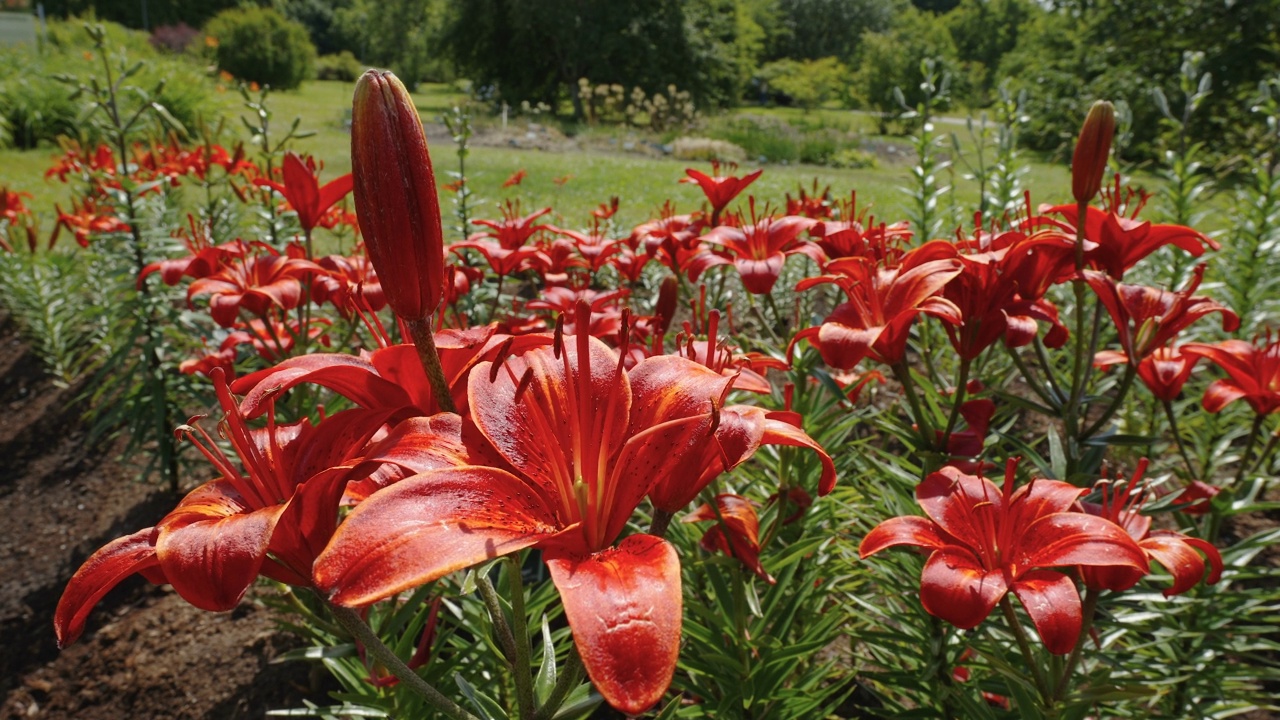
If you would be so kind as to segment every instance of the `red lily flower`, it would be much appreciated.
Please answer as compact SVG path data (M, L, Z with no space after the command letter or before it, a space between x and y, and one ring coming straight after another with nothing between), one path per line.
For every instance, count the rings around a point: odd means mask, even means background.
M55 629L62 648L79 638L91 609L109 590L131 574L139 573L156 583L169 583L182 598L201 609L221 612L233 608L259 573L288 584L311 586L311 563L336 526L338 502L351 467L342 465L384 425L385 416L360 410L340 412L313 427L308 420L280 427L271 420L264 429L251 430L238 412L220 371L214 371L213 377L219 403L226 414L223 428L240 460L243 471L220 451L216 443L199 427L185 426L179 430L197 445L222 476L195 489L155 526L118 539L95 552L70 579L55 612Z
M482 219L472 220L472 224L489 228L488 232L483 230L478 236L494 239L504 249L513 250L524 246L538 231L549 229L553 226L542 224L534 224L535 220L551 212L551 208L547 207L524 216L520 216L520 204L508 202L502 206L503 220L494 220Z
M464 248L474 249L481 253L498 277L505 277L531 267L547 267L551 262L539 248L525 246L529 239L539 231L549 229L551 225L533 224L536 219L551 212L549 207L521 217L519 204L509 202L503 206L503 220L472 220L473 224L491 228L472 235L465 241L451 245L449 250L455 253Z
M357 311L377 312L387 306L387 300L372 264L365 255L358 254L350 256L330 255L320 259L317 264L329 272L324 275L317 275L314 279L311 288L314 300L319 304L330 300L345 318L350 318Z
M1211 505L1212 500L1221 492L1222 489L1197 480L1189 483L1177 498L1177 503L1173 508L1188 515L1202 515L1207 514L1212 510Z
M77 144L73 142L59 161L45 172L45 179L57 176L60 182L66 182L70 174L103 174L114 175L116 171L116 164L113 152L110 147L101 143L91 155L87 149L83 149Z
M799 235L812 227L815 221L805 217L788 216L780 218L764 218L743 227L722 226L714 228L700 239L710 245L719 247L724 254L706 253L690 264L689 279L695 283L703 271L714 266L732 264L736 267L746 290L756 295L767 294L771 291L781 272L787 256L800 253L821 264L825 259L820 247Z
M234 339L237 344L250 344L261 358L270 363L277 363L290 356L296 344L296 339L302 336L302 323L296 319L283 322L273 314L266 321L262 318L254 318L247 322L234 324L235 331L228 336L227 343ZM322 345L329 346L329 339L325 334L331 322L324 318L311 318L305 335L309 341L319 338Z
M857 257L840 260L827 265L828 275L802 280L796 290L804 290L824 282L836 283L845 291L848 301L837 306L821 325L801 331L790 341L789 354L800 339L807 340L818 349L827 364L839 369L851 369L865 357L891 365L903 360L911 325L919 314L931 315L957 325L963 320L955 304L938 295L944 286L962 272L961 262L955 259L928 260L924 254L911 253L898 268L877 268L871 261Z
M174 234L183 242L189 252L187 256L150 263L144 267L137 280L137 287L142 288L146 278L159 271L163 284L173 286L179 283L183 277L202 278L213 274L218 271L226 260L243 257L247 247L242 241L235 241L214 245L209 234L209 227L188 214L188 231L180 230Z
M87 249L91 235L130 232L130 226L115 215L114 211L108 208L100 209L96 200L87 197L78 202L73 200L71 213L62 212L60 206L55 205L58 218L49 242L50 249L54 246L61 230L65 227L72 232L77 243Z
M771 394L772 386L764 375L769 369L789 370L790 366L786 361L755 353L742 354L737 347L721 339L718 333L721 316L719 309L707 310L705 286L703 286L701 298L689 301L694 317L683 323L683 332L676 335L675 342L675 355L691 360L734 379L733 389L762 394ZM655 346L654 355L661 355L660 344Z
M305 382L328 388L363 408L392 410L405 414L428 416L440 411L414 346L408 343L381 348L355 356L339 353L313 353L288 359L274 366L238 379L233 386L234 391L245 395L240 411L252 419L265 412L278 394ZM465 412L467 401L465 380L470 369L483 360L492 360L504 352L517 352L546 342L538 337L510 341L508 336L496 334L494 325L463 330L448 329L435 333L434 340L440 355L442 368L457 407Z
M786 193L785 198L786 215L793 216L801 216L816 220L831 220L835 215L836 207L832 200L829 184L819 192L818 187L818 180L815 176L812 187L812 193L807 192L803 185L798 186L798 196L793 199L790 193Z
M620 276L632 285L637 284L642 276L645 267L654 257L644 252L638 252L626 246L620 246L617 251L609 256L607 262L615 268Z
M654 486L648 495L654 507L673 514L682 510L723 473L728 472L750 459L764 445L786 446L807 448L817 453L822 469L818 482L818 494L824 496L833 490L837 479L834 464L828 453L799 427L792 423L792 413L782 411L770 412L762 408L743 405L731 405L721 409L713 441L705 446L700 457L692 458Z
M1156 225L1136 218L1148 199L1146 195L1128 189L1126 197L1122 198L1118 175L1115 188L1104 191L1108 207L1105 211L1089 206L1086 212L1085 225L1086 235L1092 246L1086 248L1085 259L1089 265L1117 279L1143 259L1165 245L1173 245L1195 257L1201 257L1207 248L1216 250L1221 247L1216 241L1189 227L1174 225ZM1075 232L1078 214L1077 206L1073 204L1040 208L1041 212L1060 216L1066 221L1058 225L1069 232Z
M591 215L595 218L602 220L607 220L611 218L617 213L619 206L619 200L618 196L612 196L609 202L600 204L596 209L591 211Z
M353 175L347 174L335 179L323 186L319 185L317 167L314 159L309 156L305 159L290 151L283 160L283 183L264 178L255 179L254 184L270 188L281 194L296 213L300 224L306 233L310 233L328 210L351 191L353 186Z
M1200 356L1184 354L1181 348L1168 346L1157 348L1149 352L1136 366L1137 375L1156 398L1163 401L1174 401L1180 394ZM1094 357L1094 367L1105 368L1119 364L1129 364L1128 356L1123 352L1117 351L1100 351Z
M485 560L533 546L542 548L587 672L605 699L621 711L636 715L654 704L668 688L678 655L681 620L680 563L670 544L652 535L633 535L612 546L648 490L702 447L715 425L715 402L728 391L728 379L678 357L650 358L626 372L617 353L589 335L577 334L498 364L482 363L472 371L468 384L474 425L515 473L481 466L431 471L400 481L372 495L350 513L314 566L319 585L336 603L359 607ZM589 326L588 308L578 305L576 325Z
M1223 568L1222 558L1217 548L1207 541L1169 530L1151 530L1152 518L1140 513L1147 497L1142 478L1149 461L1143 457L1128 482L1120 478L1110 482L1098 483L1103 498L1101 504L1081 503L1087 513L1108 519L1123 528L1144 552L1148 560L1161 564L1173 577L1173 585L1162 592L1166 597L1187 592L1204 578L1208 584L1215 584L1220 578ZM1130 589L1147 574L1147 568L1113 567L1082 567L1082 576L1086 585L1092 588L1119 591ZM1205 578L1206 560L1210 568L1209 577Z
M504 181L501 187L504 188L510 187L518 185L526 178L527 174L526 170L522 168L515 172Z
M23 203L23 198L31 199L31 195L25 192L11 191L6 188L0 188L0 219L6 221L11 225L16 225L18 220L19 216L29 216L30 212Z
M1119 342L1130 363L1136 366L1158 348L1166 346L1184 329L1202 317L1214 312L1222 313L1222 329L1228 333L1238 329L1240 322L1238 316L1228 308L1205 296L1192 296L1203 278L1205 265L1201 264L1196 267L1188 287L1175 292L1142 286L1117 283L1111 276L1095 271L1085 271L1084 276L1112 317L1119 335Z
M196 298L209 294L209 307L211 316L221 327L230 327L236 323L242 308L255 315L264 316L272 306L287 311L297 306L302 298L302 279L314 273L324 273L324 269L314 263L300 258L281 255L273 249L260 243L253 243L263 254L242 256L225 265L215 274L198 279L188 288L187 298L189 305Z
M1048 321L1051 328L1044 339L1048 347L1061 347L1068 339L1067 329L1059 322L1057 310L1043 298L1054 281L1074 272L1074 241L1056 232L1045 232L1029 236L1017 231L996 233L979 232L976 238L959 243L952 251L962 264L963 271L946 285L943 296L959 308L963 323L946 327L951 343L962 358L973 359L1001 338L1012 348L1032 343L1038 331L1037 321ZM915 252L947 256L948 243L930 242Z
M845 221L826 220L816 223L809 231L815 242L823 251L827 262L848 257L865 257L882 265L897 266L907 252L906 245L913 235L907 222L902 221L889 225L868 220L865 226L861 219Z
M1077 566L1119 566L1145 571L1146 555L1122 528L1103 518L1070 511L1083 490L1061 481L1038 479L1015 490L1016 460L1011 459L1007 465L1003 491L985 478L966 474L948 467L929 475L917 488L916 496L928 517L904 516L883 521L865 537L859 549L863 559L890 547L908 545L932 551L922 573L921 600L927 612L965 630L979 625L1010 590L1022 602L1048 651L1064 655L1075 647L1082 621L1082 604L1071 577L1045 568Z
M220 343L217 350L209 351L206 338L205 355L184 360L179 367L179 371L184 374L200 374L212 379L214 368L220 368L226 378L234 379L236 375L234 364L238 356L237 349L245 340L236 333L232 333Z
M743 177L729 176L719 176L721 165L717 162L713 162L713 175L709 176L693 168L686 169L687 178L682 178L680 182L691 182L699 185L712 208L712 226L718 224L716 221L724 209L748 186L762 174L762 170L758 170ZM730 165L731 169L736 171L736 165Z
M582 233L553 226L548 226L549 231L563 236L571 240L573 248L581 255L586 267L594 274L607 264L608 260L619 248L619 242L609 238L605 232L600 229L598 222L590 233Z
M672 206L668 203L663 206L661 217L641 224L634 228L627 241L628 246L635 250L643 246L646 253L652 257L657 255L661 249L670 254L674 254L676 246L687 248L697 246L699 233L702 227L701 220L692 215L676 215Z
M1280 340L1271 343L1269 334L1263 347L1240 340L1230 339L1216 344L1188 343L1181 348L1184 354L1206 358L1220 367L1228 374L1227 378L1217 380L1206 390L1202 403L1205 410L1212 413L1218 413L1235 400L1244 399L1257 414L1266 415L1280 410Z
M776 580L762 567L759 558L759 520L753 504L749 499L735 494L716 494L715 498L716 508L706 503L682 519L685 523L715 521L716 525L706 530L700 541L700 545L709 552L720 552L737 559L756 575L769 584L776 584Z

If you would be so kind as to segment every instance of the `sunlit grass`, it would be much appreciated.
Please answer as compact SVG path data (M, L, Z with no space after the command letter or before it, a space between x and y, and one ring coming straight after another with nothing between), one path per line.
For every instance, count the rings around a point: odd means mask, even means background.
M556 221L572 226L587 225L590 210L615 195L622 199L617 221L623 228L653 216L665 200L671 199L682 213L698 208L702 195L695 185L677 183L686 168L698 163L619 152L583 151L554 152L499 147L474 147L466 165L476 208L472 217L496 216L496 203L506 198L520 197L527 211L550 205L557 213ZM314 154L325 162L324 179L350 171L348 122L352 84L334 81L308 82L300 90L271 93L272 133L286 132L295 117L302 117L300 129L315 133L295 143L298 151ZM906 164L884 164L872 169L838 169L818 166L771 164L751 191L775 204L802 185L808 189L816 178L820 188L830 186L833 195L842 199L856 189L860 206L872 205L875 216L890 222L901 218L910 198L898 188L908 182L910 169ZM34 151L0 151L0 185L34 194L33 208L47 211L70 195L67 186L42 178L58 149L45 147ZM873 130L874 119L844 111L825 109L806 114L790 109L749 110L754 113L765 112L797 123L812 121L834 126L840 122L865 133ZM1034 162L1025 183L1035 189L1035 201L1056 201L1066 197L1069 177L1065 168ZM432 123L461 98L451 86L425 85L413 97L426 122ZM955 185L955 193L942 198L942 211L974 207L978 197L977 183L964 179L958 166L938 179L941 185ZM229 90L217 94L217 106L227 116L225 145L245 136L238 116L245 113L239 93ZM443 186L446 172L458 169L454 146L438 140L432 144L433 159ZM521 185L504 190L500 184L522 167L529 174ZM442 206L448 213L453 206L450 194L442 188Z

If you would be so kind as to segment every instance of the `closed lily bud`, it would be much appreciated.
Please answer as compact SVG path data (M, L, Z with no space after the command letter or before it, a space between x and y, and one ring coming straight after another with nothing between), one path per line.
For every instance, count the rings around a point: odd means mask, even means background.
M660 287L658 297L654 307L655 329L662 333L667 332L678 306L679 281L675 275L670 275L665 278Z
M1080 203L1088 203L1098 194L1106 170L1116 126L1115 109L1109 101L1097 101L1091 108L1081 129L1075 148L1071 166L1072 176L1072 189L1075 200Z
M422 124L410 96L403 84L389 71L369 70L359 79L354 93L351 135L351 147L355 205L367 252L388 302L396 314L410 322L428 317L441 302L444 276L444 254L440 210L432 167Z

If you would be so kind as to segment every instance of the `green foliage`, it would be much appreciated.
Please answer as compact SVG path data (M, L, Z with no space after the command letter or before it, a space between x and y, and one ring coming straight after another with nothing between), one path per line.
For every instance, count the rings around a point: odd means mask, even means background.
M890 28L901 5L897 0L775 0L769 14L769 55L770 59L789 58L814 60L826 57L834 57L847 62L858 55L864 34L885 32Z
M545 102L555 108L563 97L574 101L575 115L583 116L574 92L579 78L585 77L596 83L638 86L651 94L664 91L669 84L692 89L700 105L724 99L712 96L722 84L708 80L707 74L716 71L706 53L699 54L689 33L685 3L675 0L630 0L608 3L580 3L563 0L536 3L532 0L477 0L460 5L447 34L452 56L485 93L494 93L510 104ZM732 66L728 58L721 58L718 72ZM728 52L722 40L719 47Z
M342 13L355 5L354 0L277 0L274 6L291 19L305 26L312 40L321 56L338 54L344 51L355 52L360 50L359 26L347 22Z
M63 387L73 385L101 363L100 344L109 330L107 309L102 294L95 290L103 285L105 268L101 257L94 253L70 252L0 253L0 303L16 322L25 338L32 344L50 376Z
M1168 96L1178 96L1183 56L1186 51L1204 52L1202 70L1214 77L1215 89L1187 130L1189 142L1203 142L1214 155L1245 147L1252 124L1242 101L1253 93L1256 84L1280 68L1280 2L1227 3L1210 0L1189 0L1177 3L1147 3L1134 0L1108 0L1093 2L1058 2L1054 11L1038 14L1019 34L1017 45L1002 61L1001 75L1015 78L1016 88L1028 90L1032 120L1026 138L1033 148L1065 154L1085 108L1098 98L1126 101L1133 113L1133 138L1126 151L1130 160L1155 159L1160 149L1158 140L1163 130L1162 115L1150 88L1159 87Z
M206 34L217 41L216 60L218 68L240 79L279 89L294 89L312 74L316 52L303 26L288 19L276 10L261 8L227 10L215 17L206 28Z
M828 101L845 95L849 74L848 70L836 57L827 57L817 60L800 61L785 59L773 62L760 69L760 76L771 90L785 94L796 106L808 111Z
M451 69L444 61L445 41L443 35L451 5L443 0L354 0L350 4L337 10L335 14L338 23L353 35L361 60L367 64L391 69L412 90L422 81L448 79Z
M85 103L55 78L82 78L101 71L101 61L93 52L93 44L86 34L82 22L49 22L49 39L38 56L27 49L0 50L0 123L8 129L0 135L0 145L28 149L57 143L60 137L67 137L94 144L102 139L96 124L84 122ZM210 91L211 83L200 69L183 58L159 56L143 35L114 24L101 24L105 39L115 51L128 53L130 57L147 59L134 78L140 87L148 87L151 98L167 108L168 118L147 114L140 129L157 136L211 122L216 112ZM135 108L139 98L128 94L121 101Z
M955 44L941 19L910 7L898 14L891 31L870 34L865 37L861 51L856 80L863 106L883 114L880 122L882 133L887 129L889 116L896 116L904 106L895 97L895 88L901 90L907 106L914 107L923 100L921 63L928 58L937 59L947 70L953 65L957 56Z
M1024 27L1034 16L1043 11L1030 0L962 0L958 6L943 17L957 49L957 59L974 82L972 104L982 106L987 104L998 80L995 73L1005 55L1014 48Z
M750 159L762 162L803 163L819 165L834 165L846 167L851 165L839 165L836 160L842 156L845 162L855 162L857 157L848 155L849 151L860 151L861 137L843 125L829 124L820 118L810 122L799 121L792 123L769 115L743 114L732 117L715 119L707 128L707 134L714 138L727 141L743 149Z
M334 80L346 82L355 82L364 71L364 65L349 52L345 50L337 54L318 57L316 69L316 77L320 80Z
M46 12L55 17L92 16L99 20L104 20L134 28L152 28L163 25L174 25L180 22L196 27L203 25L207 20L220 11L236 7L241 4L238 0L202 0L198 3L187 0L148 0L144 3L136 0L43 0Z

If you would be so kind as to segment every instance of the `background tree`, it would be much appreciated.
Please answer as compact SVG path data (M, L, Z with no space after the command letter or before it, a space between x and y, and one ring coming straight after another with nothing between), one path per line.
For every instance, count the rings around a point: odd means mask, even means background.
M896 15L891 29L882 33L870 33L863 38L856 81L861 102L868 108L882 113L879 121L881 132L886 131L889 121L903 110L894 93L894 88L900 88L908 105L913 107L922 100L921 83L924 79L921 70L921 62L929 57L941 61L941 70L952 71L956 63L957 52L954 42L942 20L936 15L908 6Z

